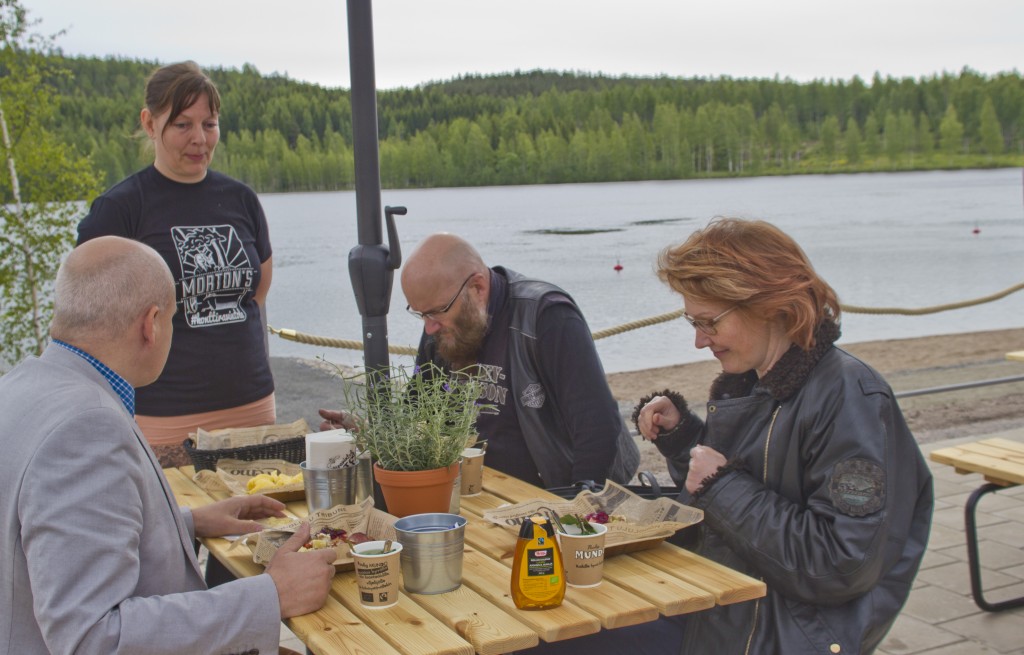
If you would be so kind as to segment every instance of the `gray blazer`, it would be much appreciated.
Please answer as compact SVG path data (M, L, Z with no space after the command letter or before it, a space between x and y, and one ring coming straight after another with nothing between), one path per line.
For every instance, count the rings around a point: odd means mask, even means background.
M0 378L0 559L0 653L177 654L278 653L280 613L275 584L266 573L207 590L194 551L191 512L179 509L158 463L134 421L108 383L87 361L53 344L38 358L29 358Z

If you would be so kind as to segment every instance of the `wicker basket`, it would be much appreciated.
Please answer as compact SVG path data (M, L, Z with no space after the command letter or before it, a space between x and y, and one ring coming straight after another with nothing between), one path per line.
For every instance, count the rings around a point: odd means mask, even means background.
M269 459L280 459L297 464L305 460L305 435L266 444L260 444L234 448L207 450L196 449L193 441L190 437L183 442L183 448L190 458L196 470L216 470L216 462L221 459L236 459L246 461L251 461Z

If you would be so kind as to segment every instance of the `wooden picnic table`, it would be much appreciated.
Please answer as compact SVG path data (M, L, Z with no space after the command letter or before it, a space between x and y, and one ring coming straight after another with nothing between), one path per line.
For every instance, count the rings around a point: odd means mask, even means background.
M543 641L561 641L599 632L601 628L614 629L653 621L661 615L672 616L763 597L766 591L765 583L663 541L650 549L612 556L605 561L603 584L593 588L568 587L562 606L542 611L517 610L510 596L511 561L517 534L482 518L483 511L505 504L540 498L562 499L485 466L483 494L461 498L460 513L467 518L462 586L452 592L432 595L402 593L397 606L369 611L360 605L354 572L339 572L335 577L326 605L316 612L284 621L315 655L367 653L400 653L410 655L472 654L491 655L532 647ZM224 538L202 540L211 553L237 577L261 574L264 568L254 563L249 548ZM164 470L181 506L199 507L220 498L193 483L193 466ZM305 501L288 503L288 511L299 518L308 515Z
M930 458L934 461L954 467L957 472L962 474L979 473L987 481L970 495L965 506L965 526L968 554L968 561L972 591L975 602L982 610L997 611L1014 607L1024 606L1024 596L995 603L987 601L984 597L981 576L977 533L976 512L978 503L984 495L1024 483L1024 443L1002 438L989 438L931 451Z

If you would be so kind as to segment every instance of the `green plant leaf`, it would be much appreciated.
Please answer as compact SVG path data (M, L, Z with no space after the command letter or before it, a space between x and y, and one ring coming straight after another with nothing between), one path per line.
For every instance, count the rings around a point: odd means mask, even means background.
M480 404L481 378L474 370L447 371L432 363L413 369L393 366L384 371L370 371L342 377L347 408L355 414L358 426L356 441L360 449L368 450L381 468L403 471L426 470L448 466L456 462L464 449L476 441L475 421L481 409L488 406Z

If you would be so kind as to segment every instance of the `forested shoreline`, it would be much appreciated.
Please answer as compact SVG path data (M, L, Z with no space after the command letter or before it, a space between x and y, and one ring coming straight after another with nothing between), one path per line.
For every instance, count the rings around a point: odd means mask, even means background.
M467 77L405 89L378 91L381 180L385 188L505 185L700 178L705 177L1024 166L1024 81L1018 71L989 76L966 70L916 79L884 78L798 82L782 79L608 77L546 71ZM207 69L222 91L221 140L213 166L248 183L260 192L340 190L353 187L352 123L349 91L300 82L278 75L263 76L251 65L241 69ZM52 80L61 102L54 130L60 138L91 159L106 187L151 161L135 136L145 79L158 63L114 58L65 57L49 55L72 74Z

